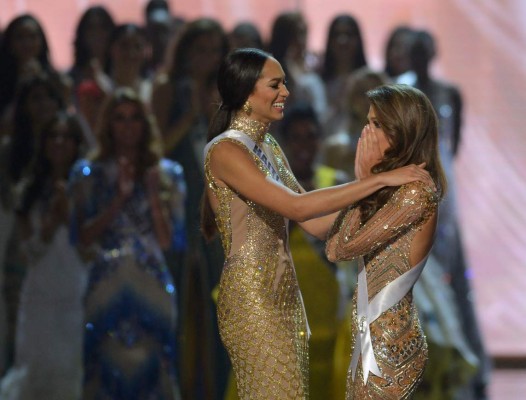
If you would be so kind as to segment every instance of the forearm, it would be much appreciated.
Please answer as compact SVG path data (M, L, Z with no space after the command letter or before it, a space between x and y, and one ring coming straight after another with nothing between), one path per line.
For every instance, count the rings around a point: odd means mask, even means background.
M104 211L103 211L96 217L92 220L84 224L80 231L80 243L84 246L88 246L95 242L114 219L124 203L124 199L117 195Z
M291 219L301 222L331 214L336 212L370 195L386 185L383 181L381 175L373 175L362 180L352 182L328 188L320 189L298 195L296 201L292 203ZM324 221L325 225L331 219L325 219Z
M328 232L331 228L335 220L339 213L339 211L322 217L316 218L303 222L299 223L300 227L306 232L315 237L321 240L325 240Z
M52 239L56 230L57 230L59 226L63 223L58 216L53 212L50 216L43 218L42 222L42 226L40 232L40 239L45 243L49 243Z
M167 214L163 208L158 200L150 200L152 217L153 219L154 231L160 246L163 250L167 250L171 244L171 231L169 222L169 218Z

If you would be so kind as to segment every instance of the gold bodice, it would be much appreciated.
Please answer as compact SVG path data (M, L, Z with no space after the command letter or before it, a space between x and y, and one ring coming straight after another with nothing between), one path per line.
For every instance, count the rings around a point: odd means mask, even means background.
M347 260L359 257L364 257L367 276L367 289L369 301L388 285L413 267L410 262L411 247L416 233L437 208L437 198L435 193L421 183L416 182L403 186L395 192L390 200L365 224L360 223L360 213L358 208L351 207L343 211L337 219L327 242L327 255L332 260ZM403 399L410 398L421 379L427 359L427 345L418 318L411 289L400 301L380 315L370 326L374 355L383 377L370 374L365 384L359 362L357 372L354 380L348 374L347 385L347 399ZM360 328L357 319L357 290L353 298L352 321L352 331L357 333ZM353 335L352 348L357 344Z
M218 320L221 337L230 357L235 375L239 397L243 399L308 399L308 359L307 324L294 268L288 246L288 221L281 215L241 196L230 188L217 185L210 167L210 155L216 146L226 140L243 147L251 156L262 173L272 176L267 167L255 153L241 142L227 135L216 140L209 148L205 162L205 171L207 182L218 202L216 221L223 245L226 259L221 278L218 300ZM298 191L299 187L277 142L268 134L263 135L257 130L245 132L261 148L276 168L281 183L294 191ZM246 129L238 121L230 127L238 129Z

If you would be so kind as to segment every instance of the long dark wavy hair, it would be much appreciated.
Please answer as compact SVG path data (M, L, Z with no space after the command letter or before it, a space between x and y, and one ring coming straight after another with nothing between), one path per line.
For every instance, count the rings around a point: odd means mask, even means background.
M13 133L11 137L11 147L7 162L7 174L12 183L16 183L22 178L26 170L33 160L34 155L37 144L37 139L40 133L34 123L28 111L28 105L30 98L39 88L43 88L51 100L55 102L58 110L64 109L65 104L56 86L51 80L41 76L37 76L21 84L18 90L14 105Z
M322 78L326 81L334 77L336 73L335 69L336 65L335 55L330 51L331 45L336 38L336 29L339 24L345 24L352 30L358 44L354 54L352 66L353 70L349 70L348 74L362 67L366 66L367 63L363 46L363 41L360 28L358 22L353 16L346 14L340 14L333 19L329 27L328 33L322 73Z
M373 173L388 171L411 164L426 163L426 169L430 174L437 187L439 197L442 198L447 188L447 183L440 159L438 145L438 120L432 104L424 93L417 89L407 85L393 84L381 86L367 92L367 96L375 112L376 117L388 139L390 146L385 152L382 160L371 169ZM398 187L386 187L359 202L362 222L368 221L390 198Z
M414 29L408 26L403 25L395 28L391 33L388 38L387 42L385 46L385 53L384 57L385 63L384 72L390 77L394 77L399 75L402 73L407 72L406 70L402 71L396 70L397 66L393 65L391 61L391 53L396 42L405 39L409 42L404 46L408 46L406 50L408 52L410 48L414 33L415 33ZM406 54L405 57L409 57L409 54Z
M16 94L16 86L19 80L17 61L12 48L13 42L15 38L16 31L19 26L29 21L34 23L37 28L41 43L41 48L37 57L40 65L44 73L54 73L54 69L51 65L49 58L49 49L47 40L42 26L39 20L31 14L22 14L12 20L6 28L1 38L0 43L0 115L14 98Z
M144 40L145 46L148 42L148 38L145 29L141 26L135 23L123 23L115 26L109 38L108 49L109 54L107 62L105 69L111 73L114 67L115 61L114 57L112 60L112 49L120 39L128 35L133 35L137 34ZM147 68L147 62L146 58L145 58L141 67L140 74L142 78L146 78L148 73Z
M221 45L222 57L226 56L229 44L227 36L222 26L217 20L210 18L199 18L185 24L170 45L167 51L165 65L166 71L172 80L176 81L191 74L192 65L188 63L188 55L191 50L196 40L204 35L216 35L221 38ZM208 84L213 85L217 78L217 70L212 72L208 78Z
M292 93L294 93L295 84L293 75L289 71L289 67L287 64L286 57L291 47L296 44L301 31L302 27L306 26L305 20L301 12L293 11L288 12L283 12L276 17L272 25L270 39L267 48L268 52L280 63L287 79L287 86Z
M223 132L227 130L233 117L241 108L253 91L265 63L272 56L268 53L259 49L251 48L244 48L235 50L228 54L221 64L219 69L217 83L218 89L222 102L212 119L209 127L207 141L210 141ZM201 222L201 230L206 239L211 239L217 231L217 226L215 222L214 215L210 205L206 188L202 199Z
M86 33L90 19L99 17L106 30L107 28L110 33L114 30L116 25L110 12L104 6L98 5L89 7L82 15L77 25L74 42L74 61L73 68L78 69L87 65L91 60L93 56L91 53L86 40ZM102 66L108 73L109 45L109 36L108 41L105 58Z
M63 111L59 111L48 123L43 126L39 139L34 163L32 167L31 178L30 183L25 187L21 197L21 201L20 206L17 210L18 213L24 215L28 213L44 191L52 172L52 166L46 153L46 142L48 138L55 134L60 127L66 127L67 135L73 139L76 146L76 152L71 161L70 168L79 156L82 148L84 134L80 120L75 114L69 114ZM67 179L67 175L61 178Z

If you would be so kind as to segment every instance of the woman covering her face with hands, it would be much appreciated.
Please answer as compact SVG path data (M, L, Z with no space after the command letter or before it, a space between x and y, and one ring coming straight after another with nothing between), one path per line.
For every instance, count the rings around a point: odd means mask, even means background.
M330 261L359 259L358 288L354 295L352 312L353 352L347 380L346 399L407 398L411 396L421 380L427 359L427 345L418 318L418 313L413 301L412 288L424 266L433 242L437 219L437 205L447 187L438 152L437 137L437 119L431 103L421 91L405 85L385 85L367 92L370 103L368 122L359 141L356 164L356 175L360 180L413 163L424 163L434 182L411 182L398 187L385 187L341 211L328 237L326 252Z
M269 124L283 118L283 110L289 95L282 66L269 54L255 49L238 49L229 54L221 63L218 79L218 89L222 101L210 125L205 155L206 190L203 204L202 229L205 236L211 237L217 230L221 236L226 258L220 282L217 311L220 334L233 366L240 399L308 399L308 327L294 268L288 245L288 219L298 221L304 230L323 239L336 216L335 212L372 194L383 187L398 186L417 180L431 182L428 173L419 166L413 165L372 175L359 181L306 193L297 182L280 147L268 132Z

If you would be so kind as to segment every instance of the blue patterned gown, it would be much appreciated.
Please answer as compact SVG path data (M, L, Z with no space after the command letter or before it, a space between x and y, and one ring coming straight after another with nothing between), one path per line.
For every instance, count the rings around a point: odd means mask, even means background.
M176 307L174 282L166 264L165 257L156 238L145 186L137 181L131 196L104 232L89 249L79 249L91 262L88 285L85 301L84 360L84 399L140 400L147 399L161 400L178 398L175 369ZM99 215L109 205L116 194L118 170L116 161L94 161L80 160L73 169L71 180L75 205L73 225L85 223ZM184 205L185 189L181 166L173 161L163 160L159 164L161 172L161 199L165 209L170 211L172 234L172 251L183 251L185 246L184 221ZM74 225L71 233L79 232Z

